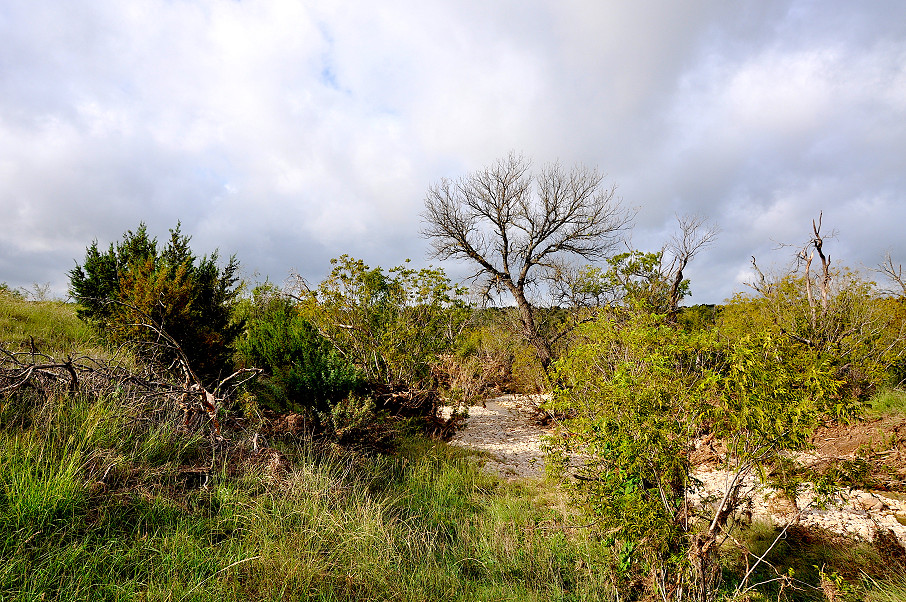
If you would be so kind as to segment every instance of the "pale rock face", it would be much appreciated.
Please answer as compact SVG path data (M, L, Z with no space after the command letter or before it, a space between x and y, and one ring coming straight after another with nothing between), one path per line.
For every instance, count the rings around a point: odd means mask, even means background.
M742 510L754 520L766 520L780 526L793 523L818 528L860 539L871 540L878 529L889 529L906 546L906 526L899 522L906 519L906 501L901 501L876 492L839 490L831 500L818 500L813 489L807 488L801 491L795 500L789 500L779 492L763 485L753 474L746 480L745 488L752 493L752 507ZM485 401L483 405L469 407L465 426L450 439L452 444L490 454L484 466L506 478L541 478L544 467L544 453L542 449L542 437L547 433L532 421L534 410L543 398L539 396L506 395ZM689 491L690 502L701 504L718 502L728 481L728 473L718 468L703 466L694 471L693 475L702 485ZM452 410L444 407L447 418Z

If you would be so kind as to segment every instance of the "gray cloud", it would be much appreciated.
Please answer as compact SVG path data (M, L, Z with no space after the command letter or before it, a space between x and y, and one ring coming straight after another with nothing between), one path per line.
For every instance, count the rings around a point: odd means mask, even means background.
M632 244L649 250L661 247L676 213L701 212L721 223L722 237L691 268L694 302L719 302L743 285L751 254L782 265L788 257L775 243L802 241L819 211L840 236L829 244L838 260L854 265L874 266L885 249L906 260L906 247L898 227L905 219L906 118L906 6L899 2L723 1L610 3L577 2L298 2L239 3L214 0L175 3L154 1L75 3L11 0L0 7L0 281L17 286L49 281L64 292L67 272L95 237L104 245L143 220L161 237L179 219L202 251L236 252L248 273L281 281L292 267L314 281L326 274L329 258L346 252L375 265L396 265L407 257L425 263L427 246L418 236L422 199L429 183L480 167L515 148L543 163L557 159L600 166L617 185L626 204L641 207Z

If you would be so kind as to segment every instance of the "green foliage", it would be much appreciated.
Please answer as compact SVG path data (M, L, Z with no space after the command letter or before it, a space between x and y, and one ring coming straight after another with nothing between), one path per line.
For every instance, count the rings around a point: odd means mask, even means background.
M571 416L562 437L551 442L557 451L589 458L578 470L576 485L594 510L614 529L620 542L645 542L643 553L658 559L672 558L683 546L685 529L678 517L685 490L691 485L687 445L701 427L715 384L711 374L703 374L697 359L713 352L714 341L708 334L688 333L666 324L663 316L638 312L623 324L603 317L582 330L583 342L572 349L556 366L562 385L556 392L549 408Z
M190 238L181 234L179 225L171 231L166 246L160 249L156 238L150 237L143 223L135 232L127 231L121 241L101 252L96 241L87 248L84 262L70 271L70 293L81 305L77 315L103 330L113 342L139 341L145 343L141 354L166 366L174 360L175 351L163 344L156 330L162 329L178 343L196 373L204 379L223 377L231 371L232 346L243 325L232 322L232 310L238 294L238 261L232 256L224 267L218 267L218 252L200 258L196 257L189 246Z
M376 422L376 405L371 397L349 394L331 407L328 418L328 428L338 442L346 442L360 440L367 429Z
M877 345L882 350L880 361L887 371L887 385L895 387L902 387L906 382L906 297L900 296L898 297L884 297L876 301L880 312L884 319L883 326Z
M611 267L605 274L604 283L615 291L615 295L622 305L630 307L643 307L655 313L663 313L667 311L669 304L670 283L662 270L663 252L649 253L634 250L613 256L608 261ZM681 285L680 299L688 293L689 283L686 279Z
M12 288L5 282L0 282L0 298L10 298L16 300L24 300L25 296L21 290Z
M474 311L472 317L457 340L451 353L444 354L435 370L441 377L451 400L458 401L476 400L489 392L498 393L504 391L528 393L542 392L548 385L547 378L535 350L513 324L519 320L515 308L487 308ZM539 322L548 322L544 318L545 310L535 310L542 318Z
M811 349L824 361L833 367L852 395L866 401L875 387L894 375L906 352L906 322L898 301L878 296L874 283L857 272L844 268L830 269L826 308L814 281L804 274L791 274L760 286L755 294L738 294L728 301L717 322L728 337L735 338L747 332L772 332L776 336L790 337Z
M758 332L728 342L713 331L688 331L668 323L665 315L635 312L619 322L604 316L583 331L584 338L556 366L561 384L549 407L567 417L562 434L550 442L556 456L585 458L576 474L578 491L611 530L617 542L638 544L642 558L665 571L661 590L680 587L711 591L716 578L716 542L744 497L741 481L788 453L806 448L813 430L825 419L849 420L858 409L841 391L832 366L808 347L792 339ZM689 459L694 438L709 431L725 444L724 468L732 475L725 497L715 509L708 505L696 511L686 505L686 493L693 485Z
M699 304L680 308L679 309L677 321L685 330L707 330L714 327L720 314L723 310L722 306L707 304Z
M893 414L906 414L906 391L895 389L882 389L873 396L870 403L870 414L877 416L881 416Z
M441 269L429 268L414 270L401 265L384 272L383 268L371 268L362 261L345 255L331 261L335 268L309 297L308 304L304 307L305 317L318 327L319 331L333 343L345 359L355 364L370 382L416 390L430 390L435 386L432 368L439 354L450 350L471 313L460 298L464 291L452 285Z
M609 265L606 270L599 267L587 266L578 273L570 284L572 298L575 304L599 307L612 306L639 308L656 313L667 313L670 303L670 276L665 269L663 252L647 253L637 250L631 250L606 259ZM680 283L679 300L688 295L690 284L688 280L684 280Z
M250 386L259 404L277 410L309 411L315 419L330 412L333 405L362 387L362 377L353 365L340 356L336 350L309 321L301 316L296 305L271 287L261 285L253 293L252 299L245 301L241 310L247 327L237 344L238 355L245 366L263 368L267 373Z
M882 549L867 542L842 539L828 532L793 525L779 541L780 527L765 523L754 523L732 534L743 545L728 551L723 560L725 584L722 590L731 592L751 566L753 558L765 556L765 562L756 569L750 580L762 585L748 593L751 600L788 600L792 602L826 602L828 598L822 590L829 582L835 585L838 601L864 600L869 601L900 600L904 579L903 566L897 561L884 555Z

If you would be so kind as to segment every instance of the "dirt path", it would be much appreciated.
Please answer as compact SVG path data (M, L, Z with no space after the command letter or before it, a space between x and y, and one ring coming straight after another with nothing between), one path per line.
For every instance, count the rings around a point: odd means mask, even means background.
M762 485L752 476L746 486L752 493L753 504L750 510L754 519L766 519L781 526L793 521L806 526L823 528L836 533L869 540L878 528L890 529L906 546L906 496L897 499L894 495L860 490L840 490L835 500L821 508L816 507L814 493L806 490L793 502L775 491ZM470 406L465 425L451 440L452 444L487 453L486 467L509 479L539 478L543 475L544 455L541 447L544 430L533 421L533 411L541 397L535 396L507 395L487 400L483 406ZM694 471L694 476L704 484L700 490L691 492L691 498L700 503L706 503L721 492L727 477L726 473L713 467L701 466Z
M543 475L544 455L541 449L541 437L546 433L531 421L534 409L540 400L538 396L507 395L487 400L483 405L468 407L468 416L465 427L458 431L451 440L452 444L488 453L489 457L485 466L506 478L537 478Z

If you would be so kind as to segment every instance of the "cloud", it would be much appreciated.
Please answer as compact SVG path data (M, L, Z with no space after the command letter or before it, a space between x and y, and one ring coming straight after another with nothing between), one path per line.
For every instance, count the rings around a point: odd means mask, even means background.
M57 291L65 290L65 273L95 237L104 245L143 220L160 236L179 219L202 251L236 252L248 271L280 281L293 266L313 281L327 273L327 258L348 252L374 265L398 265L406 256L425 263L427 246L418 236L424 192L438 178L460 176L516 149L543 162L596 164L608 173L628 205L641 207L633 244L651 249L662 245L676 213L701 212L721 223L722 238L690 268L696 301L719 301L733 291L752 254L770 254L775 240L798 241L820 210L840 232L839 243L847 261L869 264L888 247L901 258L906 252L895 225L906 218L903 181L906 133L906 8L896 1L865 5L800 1L587 3L503 2L239 2L220 0L73 4L50 0L11 0L0 6L0 207L1 280L14 285L52 281Z

